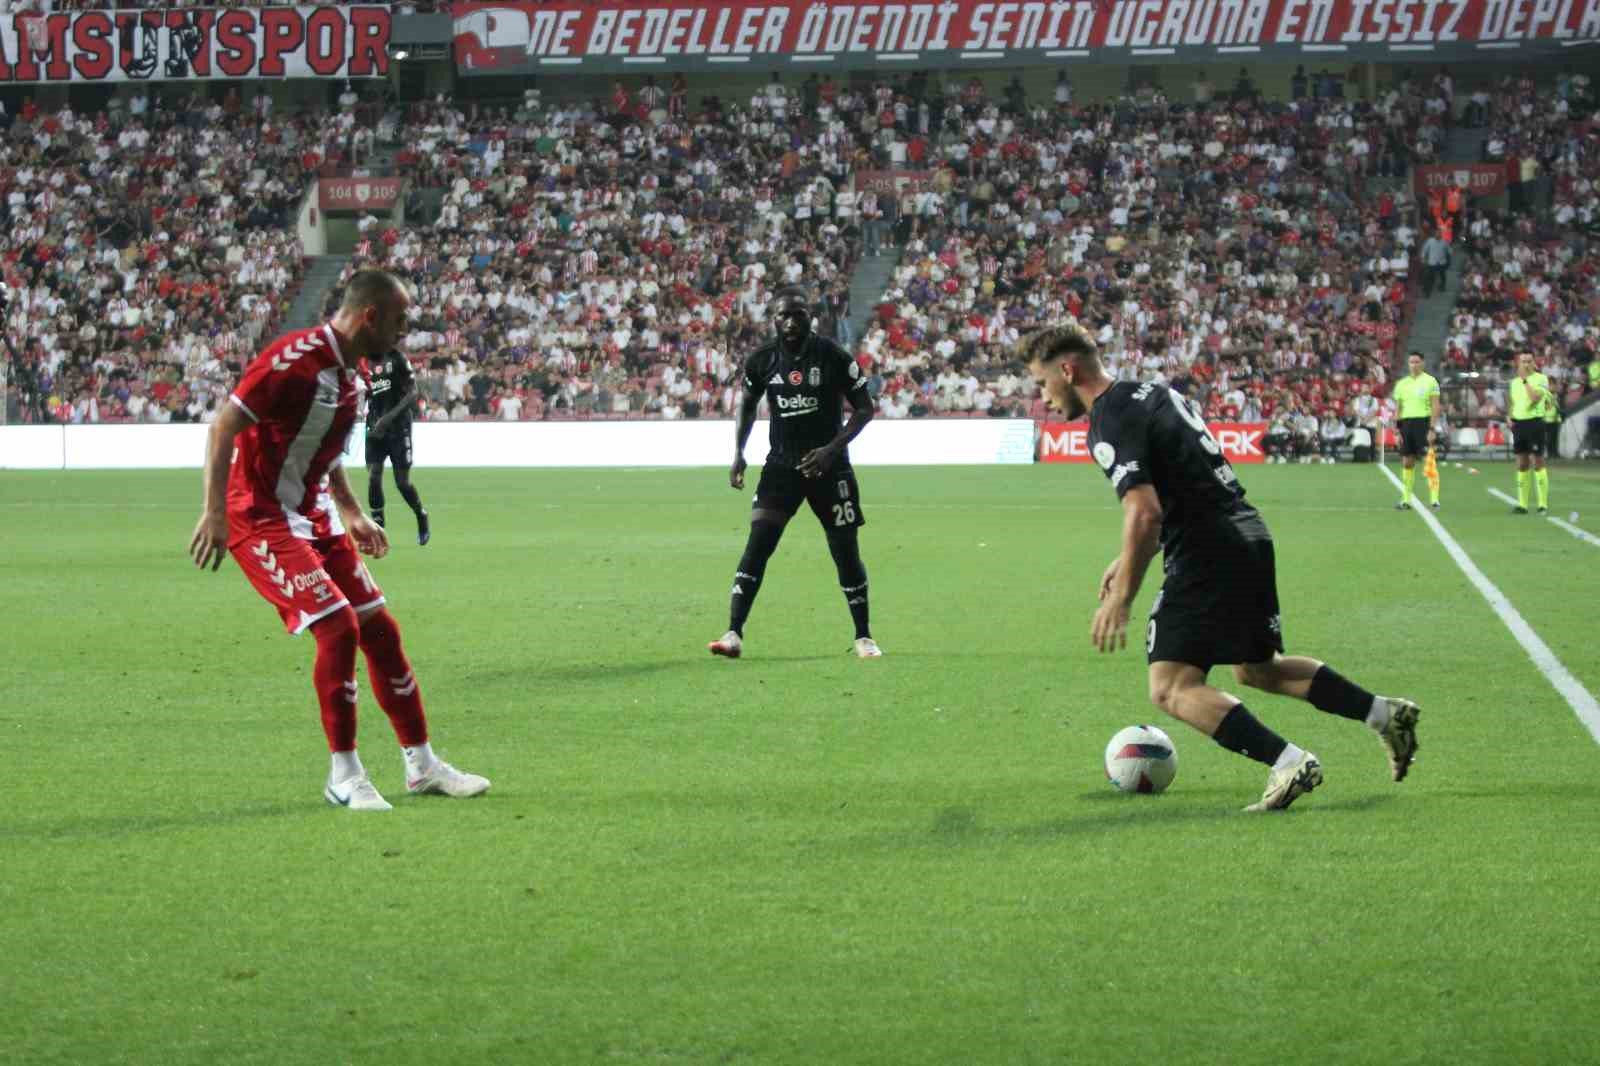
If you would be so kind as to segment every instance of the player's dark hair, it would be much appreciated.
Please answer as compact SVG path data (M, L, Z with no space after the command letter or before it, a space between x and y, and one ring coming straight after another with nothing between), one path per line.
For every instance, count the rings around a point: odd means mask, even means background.
M787 301L795 301L810 309L812 303L809 292L801 286L795 285L786 285L775 293L773 301L774 306Z
M386 271L374 269L365 269L356 272L347 285L341 303L341 310L358 311L369 307L381 305L406 291L404 283L394 275Z
M1081 362L1091 358L1098 359L1098 347L1092 335L1081 325L1075 322L1043 328L1024 338L1019 347L1021 360L1025 365L1046 364L1063 359Z

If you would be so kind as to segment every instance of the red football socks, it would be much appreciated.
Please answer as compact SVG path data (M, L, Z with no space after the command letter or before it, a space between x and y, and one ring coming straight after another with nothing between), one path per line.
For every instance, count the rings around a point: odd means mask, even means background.
M413 670L403 651L398 624L384 607L380 607L361 618L359 642L367 661L369 678L378 703L387 715L401 745L411 747L427 743L428 733L422 698Z
M316 643L313 677L320 707L322 723L331 752L352 751L355 747L357 719L356 706L355 656L357 645L357 621L353 610L345 608L318 621L310 627Z

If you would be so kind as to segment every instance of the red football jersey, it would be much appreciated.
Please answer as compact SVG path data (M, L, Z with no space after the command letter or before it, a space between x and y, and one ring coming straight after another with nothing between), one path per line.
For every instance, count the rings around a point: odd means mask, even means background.
M229 484L227 507L230 517L250 524L284 520L295 537L318 540L345 532L328 490L328 472L340 459L358 416L357 373L343 364L337 336L327 324L284 335L267 347L246 369L229 399L256 423L237 437Z

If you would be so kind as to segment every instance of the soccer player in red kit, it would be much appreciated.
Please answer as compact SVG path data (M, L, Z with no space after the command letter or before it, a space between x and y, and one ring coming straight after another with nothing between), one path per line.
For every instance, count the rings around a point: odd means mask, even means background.
M391 351L406 317L409 296L403 283L385 271L363 270L353 276L332 322L279 337L250 363L210 431L204 478L204 509L191 539L190 554L197 567L217 570L225 554L232 554L255 589L277 609L291 635L310 630L316 645L313 678L333 765L323 794L329 803L357 810L392 809L371 782L356 751L356 649L366 656L370 683L402 746L408 792L464 797L480 795L491 786L486 777L460 772L432 752L420 690L384 597L357 552L379 559L389 550L384 530L362 512L342 466L342 452L357 420L357 362Z

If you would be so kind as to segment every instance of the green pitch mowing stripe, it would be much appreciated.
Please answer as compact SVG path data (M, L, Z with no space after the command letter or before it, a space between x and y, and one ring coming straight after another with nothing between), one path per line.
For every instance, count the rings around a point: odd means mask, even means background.
M372 566L400 623L444 757L495 782L479 801L407 798L387 725L362 681L362 754L396 810L362 817L322 803L326 758L309 681L311 642L288 638L233 565L200 575L184 559L199 493L194 473L0 475L0 573L8 664L0 679L0 740L11 782L0 826L0 1062L119 1064L733 1063L847 1066L1139 1062L1256 1064L1592 1062L1600 1059L1592 999L1597 866L1586 843L1599 750L1422 525L1393 512L1389 487L1363 467L1271 467L1240 472L1276 536L1286 640L1377 691L1420 701L1422 752L1407 782L1395 786L1371 732L1283 699L1243 693L1260 718L1323 759L1328 782L1282 817L1245 816L1266 774L1149 707L1142 654L1097 655L1087 638L1097 579L1117 547L1120 509L1093 468L861 470L874 626L884 659L851 659L849 617L818 527L802 512L770 565L739 662L710 658L747 526L750 493L728 490L724 471L431 471L416 471L436 536L419 550L407 511L390 503L394 554ZM1112 792L1100 760L1113 732L1143 721L1168 730L1181 755L1175 784L1154 798ZM1575 603L1596 593L1594 568L1564 569ZM1477 559L1476 526L1451 509L1444 518ZM1589 547L1548 526L1538 531L1589 562ZM1543 633L1512 579L1488 572ZM1137 629L1159 583L1153 574L1136 608Z

